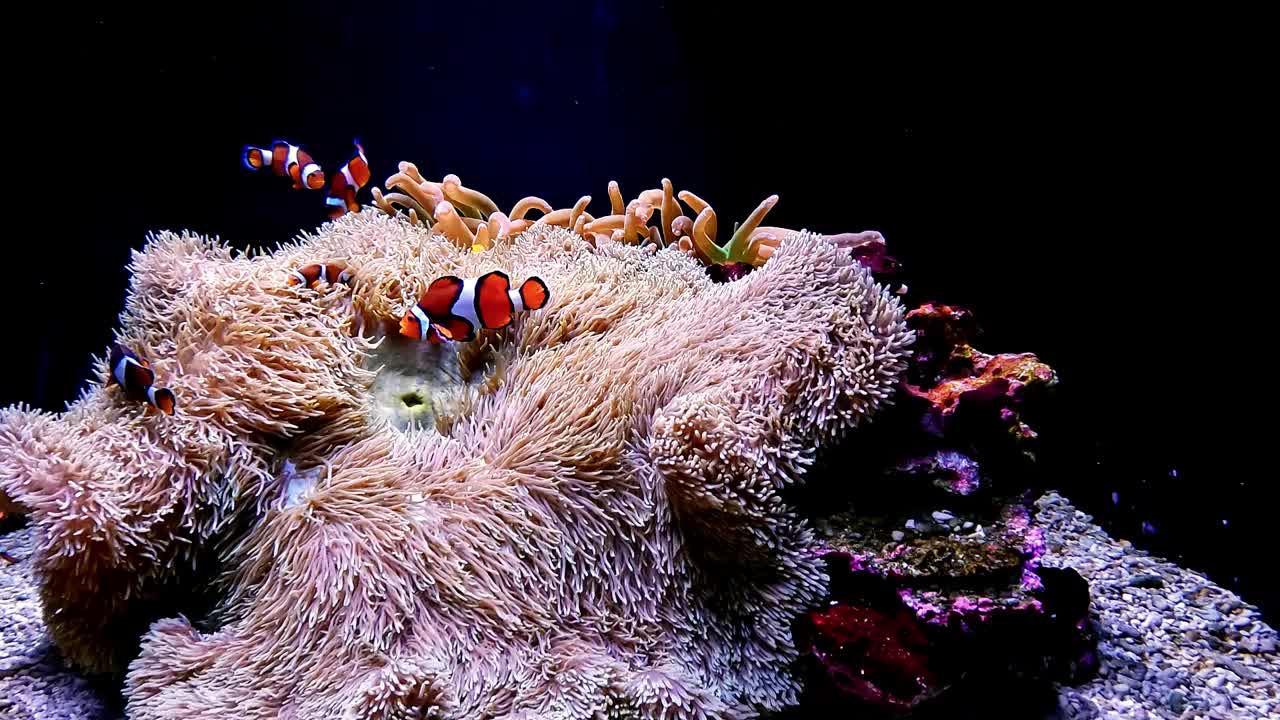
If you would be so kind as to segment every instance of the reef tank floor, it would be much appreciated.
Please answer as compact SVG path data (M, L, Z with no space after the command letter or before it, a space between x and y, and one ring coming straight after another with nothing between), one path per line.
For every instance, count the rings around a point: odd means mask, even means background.
M1006 684L994 694L966 693L942 706L917 712L913 717L1036 718L1086 719L1091 718L1275 718L1280 711L1280 661L1275 630L1263 622L1256 609L1201 575L1148 555L1126 541L1112 539L1065 498L1048 492L1036 504L1047 543L1044 566L1076 568L1089 583L1094 617L1099 630L1097 678L1078 686L1027 684L1020 693ZM11 550L19 563L0 567L0 718L41 720L115 720L122 717L120 698L64 666L46 634L27 558L33 548L28 527L0 535L0 545ZM821 708L807 707L778 714L777 719L824 718Z

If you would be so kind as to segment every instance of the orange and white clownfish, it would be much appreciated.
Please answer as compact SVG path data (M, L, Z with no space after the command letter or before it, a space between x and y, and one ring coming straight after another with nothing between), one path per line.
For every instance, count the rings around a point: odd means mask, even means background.
M425 341L432 344L453 343L454 339L448 329L441 325L432 321L417 305L411 307L400 322L400 334L418 341Z
M154 384L154 372L147 361L139 358L127 349L117 344L113 348L110 357L110 374L107 385L118 384L130 400L145 401L165 414L173 416L176 406L176 400L172 391L166 388L157 388Z
M499 329L511 323L515 312L542 309L549 300L549 290L541 278L531 277L517 289L512 289L507 275L500 271L492 271L477 278L463 279L453 276L444 276L433 281L415 306L411 307L401 322L401 333L411 337L420 337L424 323L436 326L436 331L446 339L463 342L474 340L480 328Z
M252 170L258 171L268 166L276 176L288 177L292 180L294 189L304 189L319 190L325 186L325 174L306 150L282 140L274 140L269 150L247 145L244 149L243 161L245 166Z
M337 262L324 263L310 264L295 270L288 276L287 285L292 286L302 285L309 288L314 288L322 280L331 285L338 283L351 284L354 275L343 263Z
M359 211L359 205L356 200L357 192L369 182L371 174L363 148L358 139L354 141L357 152L331 179L325 202L330 206L329 215L331 219L336 219L346 213Z

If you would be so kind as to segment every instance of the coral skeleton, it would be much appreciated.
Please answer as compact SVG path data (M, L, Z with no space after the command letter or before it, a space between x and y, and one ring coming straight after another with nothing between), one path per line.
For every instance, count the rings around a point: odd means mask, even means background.
M16 407L0 411L0 505L23 508L41 540L33 558L52 636L70 662L89 671L124 671L129 717L135 720L241 718L746 718L796 701L791 622L823 597L827 580L813 533L783 498L831 443L887 405L905 370L911 340L900 303L838 243L808 232L774 232L758 225L772 198L738 229L726 252L769 262L737 283L715 284L696 259L674 247L685 237L714 237L714 216L702 202L697 221L682 221L670 182L625 206L615 183L610 186L611 215L593 218L584 199L565 211L528 197L507 213L451 175L434 184L405 162L372 209L346 216L270 253L237 255L221 244L184 234L161 233L133 258L131 287L116 340L151 359L157 380L175 391L180 407L172 418L122 398L99 361L92 385L64 414ZM500 268L516 283L537 274L552 288L550 306L464 344L415 344L395 332L396 322L432 279L444 274L469 277ZM286 287L288 274L306 263L341 261L354 272L354 284ZM639 229L651 210L665 218L660 231ZM190 597L212 597L213 610L193 611Z

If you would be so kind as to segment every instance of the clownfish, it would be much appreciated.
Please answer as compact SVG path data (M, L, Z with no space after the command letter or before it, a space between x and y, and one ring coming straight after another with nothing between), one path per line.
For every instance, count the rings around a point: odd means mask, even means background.
M336 219L346 213L359 211L359 205L356 200L357 192L369 182L371 174L362 145L357 139L354 143L357 151L356 155L349 160L331 180L325 201L331 208L329 213L330 219Z
M302 285L309 288L314 288L322 280L331 285L338 283L351 284L353 277L352 273L343 263L332 263L311 264L293 271L289 276L287 282L288 286Z
M418 306L413 306L400 322L400 333L415 340L428 342L432 344L453 343L454 339L448 328L430 320Z
M154 383L154 372L146 360L142 360L125 348L117 344L113 346L110 358L110 373L108 384L118 384L130 400L145 401L165 414L173 416L176 406L176 400L172 391L166 388L155 388Z
M474 340L480 328L499 329L511 323L515 312L542 309L549 300L549 290L541 278L531 277L517 289L512 289L507 275L500 271L492 271L477 278L463 279L453 276L444 276L433 281L415 306L411 307L401 321L401 333L412 338L427 339L430 329L424 334L423 328L429 325L446 340L466 342Z
M252 146L245 146L243 158L244 165L251 170L258 171L268 166L276 176L288 177L292 180L294 189L304 189L319 190L325 186L325 176L323 171L306 150L282 140L274 140L269 150Z

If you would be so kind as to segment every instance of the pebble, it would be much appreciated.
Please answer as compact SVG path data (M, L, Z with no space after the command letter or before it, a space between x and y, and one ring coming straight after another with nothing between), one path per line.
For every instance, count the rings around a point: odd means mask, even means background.
M900 530L896 530L891 533L892 540L896 542L900 542L904 540L905 536L904 532Z
M945 511L933 511L931 514L934 520L939 523L946 523L956 518L954 515Z
M1077 687L1060 689L1061 718L1148 718L1274 720L1280 717L1280 666L1276 632L1264 622L1257 609L1197 573L1152 556L1126 542L1113 539L1059 496L1052 492L1039 500L1037 519L1043 528L1048 549L1041 562L1046 567L1075 567L1091 585L1092 609L1101 629L1097 648L1102 667L1094 678Z
M1241 647L1248 652L1256 654L1273 654L1277 652L1277 645L1275 636L1269 635L1253 635L1242 642Z
M1125 623L1120 623L1116 626L1116 630L1123 635L1130 637L1137 638L1141 637L1142 633L1137 629L1132 626Z
M1158 575L1150 574L1135 575L1128 583L1129 587L1148 588L1164 588L1164 583L1163 579Z

